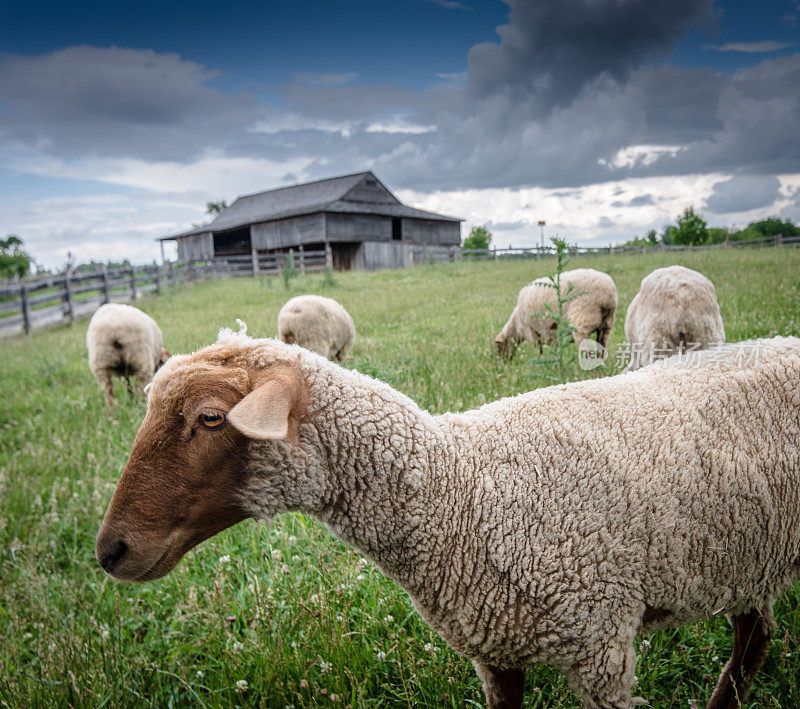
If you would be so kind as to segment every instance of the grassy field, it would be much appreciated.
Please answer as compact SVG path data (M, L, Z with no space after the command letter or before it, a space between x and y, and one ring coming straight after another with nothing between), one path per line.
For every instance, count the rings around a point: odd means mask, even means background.
M105 577L94 559L94 536L143 415L143 400L129 397L120 385L118 420L111 420L85 360L85 323L0 343L0 389L6 402L0 413L0 703L9 707L95 706L371 706L394 707L483 705L483 697L470 663L449 650L416 616L402 590L313 521L298 515L282 515L270 528L248 520L191 551L170 576L146 585L119 584ZM289 294L279 278L245 279L186 284L139 304L161 324L169 350L184 353L214 341L218 329L243 319L254 336L274 336L278 308L293 293L320 292L340 300L355 318L359 337L347 365L385 380L434 413L471 408L496 398L547 385L547 372L531 363L535 351L523 345L513 363L501 363L492 355L491 342L509 314L520 286L553 270L553 260L448 264L388 272L336 274L336 285L324 289L321 275L299 277ZM613 354L622 341L624 313L642 278L654 268L678 262L702 271L715 282L729 341L800 332L800 249L755 249L730 252L579 258L571 266L593 266L611 273L620 290L620 312L610 340L612 356L607 369L575 376L604 376L618 369ZM703 706L733 642L723 618L651 635L641 647L635 692L659 707ZM778 633L747 707L800 707L800 585L777 603ZM529 675L526 707L575 707L578 702L557 671L542 667Z

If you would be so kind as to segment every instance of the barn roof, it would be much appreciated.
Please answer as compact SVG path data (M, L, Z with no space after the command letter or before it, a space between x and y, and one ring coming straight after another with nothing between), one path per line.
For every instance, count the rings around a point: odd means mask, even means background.
M172 236L164 237L160 240L169 240L202 233L225 231L255 223L265 222L322 211L423 218L443 221L460 222L461 219L410 207L403 204L385 187L371 170L352 174L284 187L239 197L219 214L212 222ZM374 180L385 191L385 198L380 201L358 199L357 188L368 180Z

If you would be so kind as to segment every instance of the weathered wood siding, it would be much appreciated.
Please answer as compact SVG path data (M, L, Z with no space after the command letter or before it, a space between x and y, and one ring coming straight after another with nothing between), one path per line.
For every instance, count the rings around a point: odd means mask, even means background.
M449 245L460 245L460 223L435 220L412 218L402 218L402 240L418 244Z
M365 241L359 246L354 265L357 270L373 270L383 268L395 268L408 267L410 263L410 245L397 241Z
M292 247L296 247L301 244L321 243L325 241L326 216L323 212L307 215L261 223L253 224L251 228L251 237L256 250L278 249Z
M363 180L342 197L343 201L363 202L389 204L395 205L401 203L391 192L376 179L370 176L366 176Z
M178 251L178 260L184 263L194 261L200 261L209 259L214 257L213 238L212 233L206 233L177 239Z
M327 240L331 242L348 242L392 240L392 218L380 215L332 213L326 213Z

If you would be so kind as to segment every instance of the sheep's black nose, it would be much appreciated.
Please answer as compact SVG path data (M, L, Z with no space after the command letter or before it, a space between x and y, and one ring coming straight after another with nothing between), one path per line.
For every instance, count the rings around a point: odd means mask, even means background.
M101 566L107 573L111 573L120 560L123 558L128 548L127 544L124 541L120 540L110 546L98 559Z

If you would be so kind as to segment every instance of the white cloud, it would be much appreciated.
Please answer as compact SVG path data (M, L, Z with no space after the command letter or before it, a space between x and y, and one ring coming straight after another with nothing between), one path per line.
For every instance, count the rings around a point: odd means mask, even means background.
M772 40L766 41L740 42L732 42L719 45L710 44L703 47L705 49L712 49L718 52L764 53L778 51L796 46L794 43L790 43Z
M381 133L396 134L400 133L415 134L421 134L435 132L438 128L434 125L420 125L409 122L399 116L385 121L376 121L367 126L366 132L371 133Z
M398 196L409 204L428 210L466 218L462 230L465 235L471 227L491 223L496 224L495 237L498 246L528 246L538 244L540 236L539 220L546 220L545 238L555 235L583 245L604 245L621 242L674 221L686 206L693 205L702 211L704 200L713 193L715 185L729 176L719 174L672 177L655 177L606 182L569 189L528 188L516 189L505 188L434 192L429 194L408 190L397 190ZM635 206L637 198L650 196L649 200L641 199L642 204Z
M597 161L602 165L607 165L611 168L632 168L640 166L650 166L659 160L664 157L673 157L686 148L682 146L654 145L633 145L622 149L617 152L614 157L609 160L602 158Z
M287 175L303 175L311 159L294 159L276 161L259 158L240 158L226 157L209 151L204 157L185 164L167 161L153 162L129 158L88 158L70 161L31 155L18 155L7 163L8 167L23 173L43 176L92 180L157 192L200 192L212 196L232 196L280 186L287 181Z

